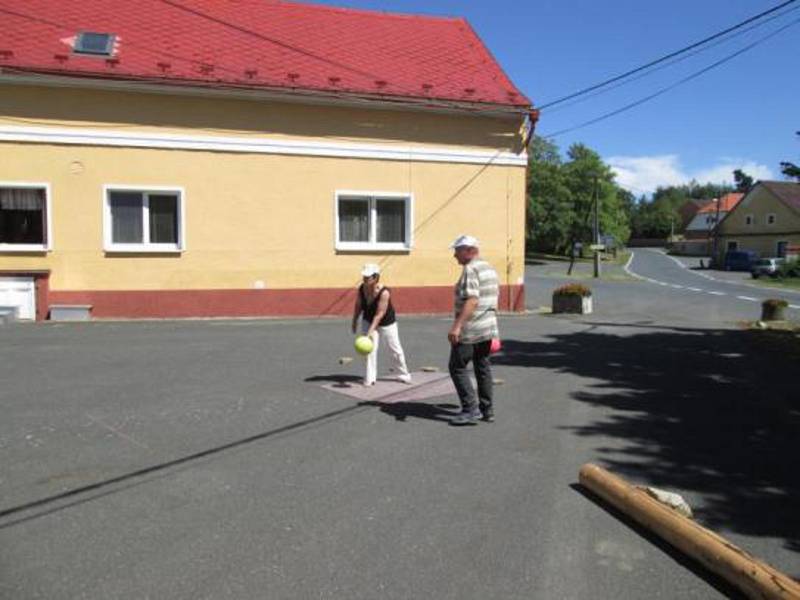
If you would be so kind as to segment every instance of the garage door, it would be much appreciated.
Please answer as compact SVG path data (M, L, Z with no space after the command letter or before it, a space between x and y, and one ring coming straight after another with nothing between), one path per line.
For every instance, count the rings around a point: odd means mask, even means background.
M17 309L17 319L35 319L36 310L35 303L35 286L33 277L0 277L0 309L7 307L13 307Z

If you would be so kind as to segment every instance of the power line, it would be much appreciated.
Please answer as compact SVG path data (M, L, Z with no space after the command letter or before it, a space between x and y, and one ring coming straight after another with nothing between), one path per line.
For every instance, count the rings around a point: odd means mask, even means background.
M631 109L655 98L683 84L688 82L717 67L748 51L796 24L800 23L800 19L796 19L788 24L733 53L690 75L678 81L647 96L620 108L595 118L575 126L560 130L551 134L543 135L540 137L551 138L594 124Z
M539 110L543 110L547 108L595 90L661 63L727 34L765 16L781 9L797 1L798 0L787 0L781 4L747 19L735 25L683 48L661 57L653 61L624 73L578 91L563 97L539 106Z
M714 43L697 49L692 52L675 58L659 66L642 73L634 77L629 78L604 89L600 89L577 98L567 103L548 110L538 109L542 112L546 112L548 116L555 113L586 101L639 80L656 72L683 61L722 44L727 43L738 37L765 25L774 20L779 19L790 13L800 9L800 6L795 6L786 11L771 16L765 19L731 35L718 40Z

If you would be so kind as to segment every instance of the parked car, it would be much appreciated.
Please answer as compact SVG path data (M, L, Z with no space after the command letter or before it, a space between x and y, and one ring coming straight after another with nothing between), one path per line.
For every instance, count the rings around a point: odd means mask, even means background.
M726 253L723 266L725 271L751 271L753 266L758 259L758 255L754 251L744 250L731 250Z
M756 279L762 275L773 277L773 278L778 276L780 267L784 260L785 259L775 257L773 258L766 258L757 260L751 269L752 277Z

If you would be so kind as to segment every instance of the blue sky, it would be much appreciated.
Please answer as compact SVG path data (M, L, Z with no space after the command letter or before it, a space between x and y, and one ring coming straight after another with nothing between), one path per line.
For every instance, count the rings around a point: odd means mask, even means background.
M658 185L679 184L694 179L714 182L731 181L733 168L742 168L757 179L781 179L780 161L800 162L800 80L800 22L739 56L685 84L623 114L555 138L563 154L575 141L587 144L616 169L618 181L636 194L649 193ZM641 65L700 40L783 2L779 0L675 0L666 3L637 0L484 0L469 2L450 0L316 0L323 4L395 12L466 17L517 86L539 106ZM545 135L583 123L662 89L800 18L800 0L782 10L792 11L762 26L617 89L568 107L543 110L536 132Z

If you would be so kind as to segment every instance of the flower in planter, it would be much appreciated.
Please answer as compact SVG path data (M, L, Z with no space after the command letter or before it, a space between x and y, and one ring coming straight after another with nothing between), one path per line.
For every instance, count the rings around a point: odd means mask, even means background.
M555 289L553 293L554 296L568 296L591 297L592 293L590 288L584 285L576 283L569 283L561 286Z
M762 302L762 320L767 321L776 321L783 320L784 316L784 311L789 305L787 301L782 299L768 299Z
M591 289L584 285L574 283L561 286L553 291L552 302L552 313L567 313L588 314L592 312L592 294Z

